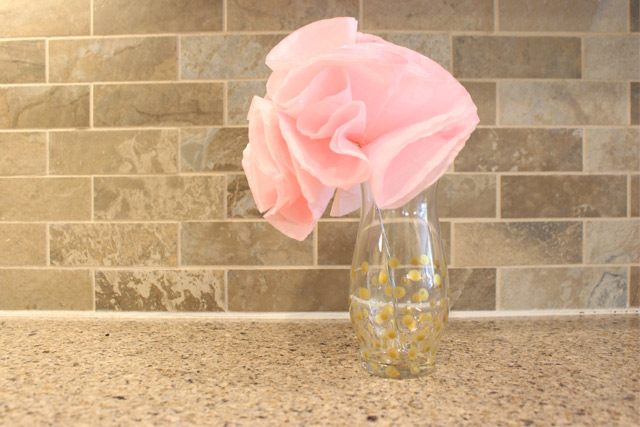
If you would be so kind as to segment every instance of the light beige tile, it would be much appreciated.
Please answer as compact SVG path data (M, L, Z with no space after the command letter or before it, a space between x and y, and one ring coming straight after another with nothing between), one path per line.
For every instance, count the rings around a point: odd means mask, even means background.
M634 266L630 268L631 275L630 273L629 290L629 307L640 307L640 267Z
M589 79L602 79L621 80L626 79L635 80L640 79L640 36L600 36L586 37L584 50L585 54L584 63L584 78Z
M262 216L256 206L246 178L244 174L229 174L227 177L227 218L261 218Z
M0 37L24 37L47 36L88 35L90 31L90 0L40 0L20 1L18 6L17 0L5 0L0 2L0 16L2 16L2 25L0 25Z
M108 38L57 40L50 40L49 45L49 72L51 82L85 82L108 81L161 80L175 80L177 76L177 37L124 37L122 38Z
M584 167L585 171L594 172L627 171L640 171L640 129L636 128L609 128L607 129L589 128L585 130L585 163Z
M189 172L210 171L242 171L242 153L248 142L248 130L244 128L211 128L203 128L181 129L180 133L181 137L181 163L180 170Z
M500 81L498 85L500 124L507 125L561 125L565 126L584 125L628 125L628 84L615 82L571 81L558 82L530 81Z
M626 307L627 297L627 283L628 279L625 267L573 267L569 268L506 268L501 270L500 289L500 307L505 310L554 309L605 308L619 308Z
M89 220L91 215L91 182L89 178L0 178L0 220L11 221L54 221L77 220Z
M458 218L465 217L469 218L490 217L496 217L496 178L494 175L482 174L466 174L462 175L454 174L445 174L440 180L438 186L438 216L441 218Z
M223 103L223 85L219 83L171 83L167 84L123 84L95 85L94 92L94 121L96 126L175 126L218 125L222 124Z
M266 92L266 85L265 81L230 81L227 85L227 102L228 110L227 114L228 118L228 124L233 125L240 125L248 123L247 117L253 96L258 96L263 97Z
M352 264L353 254L357 239L359 225L359 221L339 222L323 222L318 223L318 265L340 265L349 266Z
M178 220L221 219L223 215L224 177L220 176L152 176L148 177L94 177L94 218L100 220Z
M573 264L582 262L582 222L514 222L504 223L495 222L491 223L457 223L453 224L454 256L455 267L480 266L492 266Z
M640 220L635 219L626 221L586 221L585 262L595 264L621 264L640 263Z
M93 310L92 282L89 270L34 269L0 269L0 310Z
M480 125L491 125L496 124L496 82L476 82L462 81L462 83L469 93L478 110L478 115L480 119Z
M392 43L409 48L426 56L433 60L449 71L451 71L451 47L450 36L447 34L426 34L404 33L390 33L380 32L375 34Z
M46 224L24 224L16 223L4 224L0 223L0 265L22 266L23 265L46 265Z
M18 41L6 41L0 42L0 84L31 83L45 82L45 48L44 41L40 40L20 40Z
M177 264L177 224L159 224L94 223L92 224L51 224L50 229L50 257L52 265L73 266L173 266Z
M84 127L89 126L89 86L70 86L24 86L0 87L0 129L47 128L61 128Z
M314 311L345 311L348 307L349 269L327 270L307 269L309 270L231 270L228 274L228 287L229 311L287 312Z
M452 310L466 311L471 310L495 310L496 306L496 269L490 268L453 268L449 270L450 276L449 280L453 302L451 306ZM458 300L454 299L457 293L459 294Z
M21 175L41 175L45 173L46 169L45 133L41 132L12 132L10 133L0 133L0 176Z
M301 242L289 238L265 222L187 222L181 224L181 260L183 265L312 265L312 256L313 234Z
M222 311L225 305L224 298L224 271L220 270L116 270L100 270L95 272L96 287L95 296L97 310L134 311L184 311L189 312L208 311Z
M177 172L177 145L178 133L174 130L128 130L126 131L72 131L50 132L49 137L49 173L54 174L78 174L82 175L99 174L136 174L173 173Z
M571 175L550 175L548 176L502 176L501 181L501 215L505 218L558 218L581 217L617 217L626 216L627 200L626 177L618 175L593 175L589 176Z
M93 5L94 34L131 34L154 33L189 32L222 31L223 15L222 0L137 0L133 3L129 0L94 0Z

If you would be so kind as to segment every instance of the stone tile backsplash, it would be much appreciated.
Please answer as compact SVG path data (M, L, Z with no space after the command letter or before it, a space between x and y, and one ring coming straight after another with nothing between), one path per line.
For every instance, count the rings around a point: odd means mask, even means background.
M263 96L269 71L263 62L269 50L293 29L315 20L338 16L356 16L362 30L427 55L458 78L476 102L481 123L439 185L439 210L453 296L461 294L453 310L506 310L620 308L640 306L640 41L638 0L558 0L551 2L524 0L137 0L0 0L0 309L174 311L345 311L350 265L358 224L357 213L336 220L327 214L303 243L287 238L260 218L241 167L242 152L248 141L247 112L253 95Z

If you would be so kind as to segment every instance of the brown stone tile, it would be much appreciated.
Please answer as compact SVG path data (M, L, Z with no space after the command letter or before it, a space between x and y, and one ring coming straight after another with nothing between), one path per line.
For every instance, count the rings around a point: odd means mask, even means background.
M21 40L17 41L8 41L0 42L0 84L45 82L45 50L44 41L40 40Z
M220 176L154 176L150 177L94 177L94 219L103 220L178 220L221 219L223 215L224 177Z
M0 310L93 310L92 284L90 270L31 269L0 269Z
M630 9L629 13L630 23L629 21L630 27L630 32L640 32L640 0L630 0Z
M244 174L229 174L227 177L227 218L261 218L262 216L256 206L246 178Z
M459 172L497 172L504 171L508 172L547 171L582 171L582 143L583 133L582 129L566 129L500 128L482 128L475 130L454 162L454 171Z
M26 86L0 87L0 128L9 129L36 128L58 128L85 127L89 126L89 86L70 86Z
M137 0L133 3L129 0L94 0L93 6L94 34L131 34L189 32L222 31L223 19L222 0Z
M0 224L0 265L46 265L46 224L21 224L17 223L5 224Z
M104 270L95 272L95 294L97 310L138 311L185 311L189 312L210 311L220 311L224 309L224 271L218 270L156 270L152 271L120 270Z
M469 174L460 175L454 174L446 174L440 179L438 187L438 216L442 218L458 218L465 217L469 218L488 217L496 217L496 175L476 174L471 175Z
M230 311L285 312L316 311L347 311L348 304L349 269L323 270L307 270L231 270L228 274L228 302Z
M626 216L626 177L601 175L595 176L561 175L551 176L503 176L501 182L501 217L506 218L557 218L580 217L615 217Z
M409 48L422 54L430 58L447 70L451 72L451 47L450 36L447 34L426 34L404 33L388 33L380 32L375 34L392 43Z
M100 174L134 174L173 173L177 172L177 130L132 130L130 131L73 131L51 132L49 136L49 173L54 174L79 174L83 175Z
M266 222L230 222L226 223L218 222L190 222L181 224L181 259L183 265L312 265L312 256L313 234L302 242L287 237Z
M628 113L626 102L628 98L628 88L627 83L582 81L549 82L541 81L501 81L498 85L498 91L500 124L509 125L624 125L628 124Z
M90 31L90 0L36 0L20 2L18 6L14 1L0 1L0 16L2 16L2 25L0 25L0 37L24 37L47 36L88 35Z
M630 196L630 217L636 217L640 216L640 175L631 175Z
M517 222L501 223L455 223L453 229L453 239L455 240L454 261L456 267L478 266L525 265L554 264L573 264L582 262L582 222Z
M159 84L122 84L96 85L94 89L94 114L95 126L179 126L202 125L222 125L223 104L223 85L219 83L179 83Z
M157 80L175 80L177 76L177 37L124 37L122 38L110 38L55 40L49 42L49 76L51 82L85 82L108 81Z
M640 267L636 266L632 266L630 269L629 292L629 307L640 307Z
M0 183L0 220L11 221L54 221L89 220L91 215L91 183L89 178L1 178Z
M627 297L627 273L625 267L571 267L569 268L507 268L501 270L500 289L500 308L506 310L549 309L608 308L619 308L626 307Z
M581 78L581 39L577 37L520 37L498 36L455 36L453 40L453 74L459 78Z
M265 34L258 35L222 35L186 36L181 38L181 75L183 79L234 78L267 78L271 72L265 64L266 55L283 37L283 35Z
M92 224L50 224L50 257L52 265L79 266L172 266L177 264L177 224L159 224L94 223Z
M227 112L228 124L233 125L240 125L248 123L247 117L253 96L258 96L263 97L266 92L266 85L265 81L230 81L227 85Z
M10 133L0 133L0 176L17 175L41 175L45 173L46 169L45 133L35 132L12 132Z
M631 122L632 125L640 125L640 82L631 82L630 87L630 100Z
M480 120L480 125L492 125L496 124L496 83L492 82L474 82L462 81L463 86L465 87L471 96L473 101L477 107Z
M542 2L527 0L500 0L499 5L499 28L503 31L547 31L568 32L572 31L589 32L627 32L628 12L627 0L555 0L551 2Z
M602 129L594 128L589 128L585 130L585 138L584 151L585 161L584 170L591 172L632 171L640 171L640 129L636 128L606 128Z
M229 0L227 4L227 25L229 31L271 31L294 30L313 21L334 17L349 16L358 17L358 0L298 0L294 2L287 0L272 0L268 1L258 0Z
M637 79L640 77L640 37L636 36L594 36L585 38L584 79L608 79L612 80Z
M454 310L464 311L473 310L496 310L496 269L490 268L454 268L449 270L450 274L449 280L453 302L451 308ZM456 294L460 294L457 300L455 300Z
M359 221L339 222L323 222L318 223L318 265L342 265L349 266L352 264L353 254L357 238L359 225Z
M437 0L407 0L400 2L390 2L386 0L366 0L363 6L363 28L369 30L373 29L378 30L443 30L447 31L462 30L470 30L489 31L493 30L493 0L453 0L445 2Z
M248 129L244 128L188 128L180 130L181 140L180 150L181 154L181 161L180 170L189 172L194 171L242 171L242 153L248 142Z
M587 221L585 225L586 227L585 240L585 263L596 264L621 264L640 263L640 220L634 219L635 220L617 221Z

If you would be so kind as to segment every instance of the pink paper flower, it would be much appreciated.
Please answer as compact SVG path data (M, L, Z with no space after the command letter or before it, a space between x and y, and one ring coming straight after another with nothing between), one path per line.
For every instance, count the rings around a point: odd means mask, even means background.
M437 63L409 49L392 44L378 37L357 32L357 21L352 18L335 18L309 24L286 37L268 54L266 62L273 72L268 81L266 98L254 97L249 114L249 143L244 153L243 166L257 205L267 220L286 235L302 241L309 234L326 208L334 190L338 189L332 214L344 214L359 207L359 184L369 181L377 205L382 209L400 207L437 180L445 172L479 122L475 105L462 85Z

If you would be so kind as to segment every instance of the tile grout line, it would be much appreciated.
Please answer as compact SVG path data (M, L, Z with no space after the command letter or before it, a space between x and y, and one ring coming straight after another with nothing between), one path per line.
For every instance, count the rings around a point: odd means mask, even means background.
M223 0L222 3L222 13L223 23L222 30L223 32L227 32L228 28L228 19L227 15L228 11L228 4L227 0Z
M494 32L497 33L499 32L499 0L494 0L493 4L494 8Z
M94 34L94 0L90 0L90 35L93 36Z

